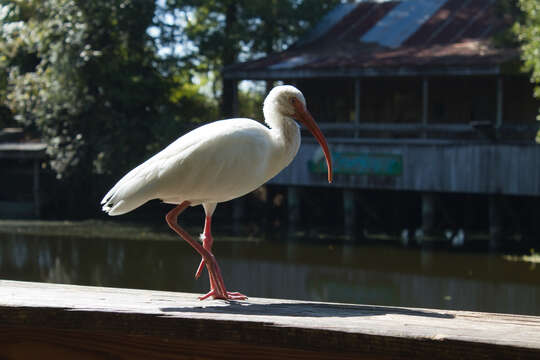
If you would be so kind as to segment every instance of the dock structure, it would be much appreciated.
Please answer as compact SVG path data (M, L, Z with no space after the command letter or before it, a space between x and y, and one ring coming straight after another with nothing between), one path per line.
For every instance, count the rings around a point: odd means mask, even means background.
M288 49L265 57L228 66L223 71L224 78L233 81L249 80L282 81L296 85L305 95L308 107L327 138L334 162L335 182L330 186L343 189L343 225L348 233L354 233L352 218L362 210L351 206L352 192L380 190L393 193L397 198L405 192L418 193L421 224L418 230L440 230L437 215L447 206L439 195L477 196L490 223L484 228L492 234L491 248L498 248L505 230L496 205L506 198L540 196L538 176L540 146L534 141L538 126L536 119L540 103L533 95L533 87L526 74L519 71L519 49L495 45L494 38L511 27L514 19L501 13L496 2L489 0L421 0L367 1L343 3L331 11L302 39ZM307 138L292 165L269 183L278 185L293 186L324 186L324 164L316 146ZM302 203L297 201L294 210L297 214Z
M531 316L380 306L327 303L290 300L251 298L245 301L197 300L197 294L23 282L2 280L0 284L0 359L57 359L61 358L94 359L195 359L489 359L540 359L540 317Z

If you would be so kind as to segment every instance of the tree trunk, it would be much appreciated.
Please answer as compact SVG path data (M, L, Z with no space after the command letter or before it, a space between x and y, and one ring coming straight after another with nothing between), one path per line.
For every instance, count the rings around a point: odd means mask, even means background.
M234 31L234 26L236 26L237 20L237 7L236 3L232 2L227 5L225 24L225 38L227 43L223 51L223 66L225 67L234 63L237 59L238 51L238 47L231 35ZM235 80L229 79L222 79L223 84L221 104L221 112L223 117L226 118L234 116L235 88L237 85Z

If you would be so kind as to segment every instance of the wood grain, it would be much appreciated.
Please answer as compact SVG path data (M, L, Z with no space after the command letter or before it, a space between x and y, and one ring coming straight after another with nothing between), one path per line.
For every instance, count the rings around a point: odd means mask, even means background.
M251 298L246 301L228 302L219 300L199 301L196 294L7 281L0 281L0 359L103 359L187 359L272 359L276 358L299 359L487 359L540 359L540 318L529 316L359 305Z
M402 158L403 170L400 176L335 174L333 184L329 186L324 175L310 172L308 165L319 151L319 145L310 138L302 138L303 143L293 162L268 183L279 185L336 187L437 192L519 195L540 195L540 166L536 166L540 158L540 146L536 144L517 144L473 143L445 140L423 139L359 139L329 138L329 146L332 152L359 154L391 154Z

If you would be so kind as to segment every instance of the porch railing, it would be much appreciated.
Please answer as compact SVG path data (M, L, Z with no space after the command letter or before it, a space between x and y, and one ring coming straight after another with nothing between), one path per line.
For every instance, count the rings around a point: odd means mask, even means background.
M388 138L395 139L406 138L445 139L497 141L504 140L516 140L528 142L533 142L539 127L540 123L522 124L504 124L497 128L492 121L475 121L475 122L456 124L434 124L412 123L339 123L323 122L318 124L326 137L333 138Z

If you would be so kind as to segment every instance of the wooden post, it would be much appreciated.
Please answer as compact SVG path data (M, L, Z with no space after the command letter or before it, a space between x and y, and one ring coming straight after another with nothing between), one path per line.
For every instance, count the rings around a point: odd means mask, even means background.
M265 95L269 95L267 94L273 89L274 85L274 81L272 80L266 80L265 83Z
M531 224L528 232L530 237L534 239L536 239L540 238L540 222L538 221L531 221L530 224ZM532 219L539 219L540 217L540 204L537 200L533 198L534 199L531 208Z
M362 86L361 79L356 77L355 82L355 95L354 93L355 99L355 116L354 120L356 126L357 125L361 122L361 94ZM358 137L359 133L357 129L355 129L354 133L354 137Z
M290 186L287 189L287 195L288 217L288 224L289 232L294 232L297 228L300 217L300 210L299 199L298 188Z
M343 189L343 200L344 220L344 224L345 234L348 240L354 240L355 228L356 209L355 198L355 193L353 189Z
M423 193L421 197L422 201L422 228L424 235L432 233L435 223L435 195L432 193Z
M245 214L245 206L244 199L243 197L233 200L232 202L233 212L232 210L233 224L233 232L236 234L240 234L242 230L242 221L244 220Z
M37 218L40 218L41 213L40 188L40 160L38 159L34 159L33 162L33 187L34 213Z
M498 76L497 79L497 86L496 117L496 122L495 126L497 130L498 129L502 126L503 122L503 80L502 76Z
M232 90L232 113L233 117L237 117L239 114L239 109L238 90L238 81L234 81L233 83Z
M265 237L269 233L271 228L270 226L271 222L270 219L271 207L272 209L271 202L271 196L270 187L267 185L263 185L260 190L262 194L260 199L262 203L261 205L262 207L261 221L262 227L262 231Z
M426 128L428 124L429 118L429 82L427 77L423 77L422 80L422 124L424 128L422 132L422 137L425 138L427 137L427 133Z
M221 116L224 118L230 118L238 115L238 81L235 79L223 79L222 93L221 104Z
M489 225L490 239L489 246L491 250L495 250L499 249L502 243L503 235L503 220L501 215L502 205L502 200L500 195L489 195Z

